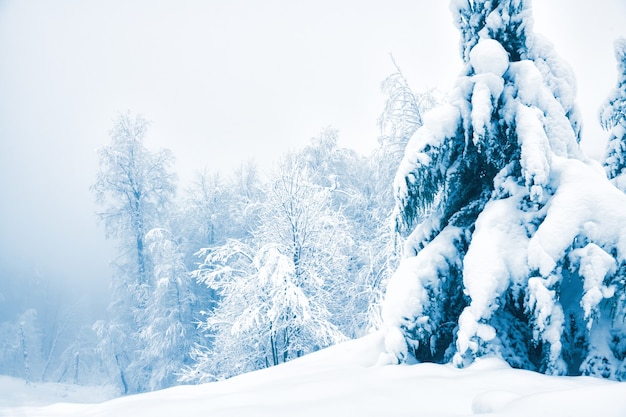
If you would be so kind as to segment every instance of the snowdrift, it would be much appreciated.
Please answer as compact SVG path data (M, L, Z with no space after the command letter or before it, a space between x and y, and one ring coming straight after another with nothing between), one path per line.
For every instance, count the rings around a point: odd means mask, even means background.
M521 416L585 416L626 417L626 384L589 377L555 377L512 368L498 358L481 358L468 368L458 369L452 365L422 364L409 364L393 366L375 366L384 343L381 333L374 333L366 337L343 343L279 366L238 376L224 381L194 386L184 386L92 404L64 403L82 400L75 396L71 399L58 398L59 403L44 406L18 403L21 399L11 395L12 387L5 386L0 397L0 416L75 417L106 417L233 416L290 416L465 416L479 414L502 417ZM85 393L84 402L96 398L93 393Z

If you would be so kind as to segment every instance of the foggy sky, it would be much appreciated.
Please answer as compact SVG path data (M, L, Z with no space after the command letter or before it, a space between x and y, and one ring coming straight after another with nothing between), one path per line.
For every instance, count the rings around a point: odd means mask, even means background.
M203 167L227 171L252 157L265 166L287 149L300 147L329 124L339 129L341 144L366 152L376 144L376 120L384 105L379 85L394 70L387 55L392 52L416 92L433 87L449 88L459 72L458 39L446 1L416 0L221 1L0 0L0 280L37 276L71 283L92 294L102 293L110 278L109 262L115 257L115 242L106 242L89 189L97 174L97 148L109 142L107 134L117 113L130 110L152 121L146 142L150 148L169 147L177 158L176 169L183 182ZM576 72L579 86L578 101L584 114L585 148L596 158L606 137L597 124L597 109L616 83L616 70L612 42L617 36L626 36L626 5L621 0L534 0L536 31L546 35Z

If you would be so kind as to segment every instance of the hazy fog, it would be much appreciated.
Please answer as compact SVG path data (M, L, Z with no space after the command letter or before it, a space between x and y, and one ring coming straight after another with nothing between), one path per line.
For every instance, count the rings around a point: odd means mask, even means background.
M287 148L301 146L328 124L339 129L342 144L367 152L376 142L376 121L383 104L378 84L393 70L387 54L392 53L417 92L434 86L448 88L460 69L456 33L445 1L280 1L14 1L0 0L0 280L8 306L15 295L8 283L69 283L88 297L106 293L115 243L105 241L102 227L96 223L94 199L89 190L97 170L96 148L108 142L107 132L116 113L131 110L153 121L147 144L173 149L182 183L200 168L228 170L251 157L266 165ZM605 137L596 120L596 111L616 81L612 39L626 35L626 5L620 0L581 1L535 0L536 31L546 35L576 72L587 141L584 146L596 157ZM17 302L28 304L28 295L23 293ZM603 29L592 33L588 27Z

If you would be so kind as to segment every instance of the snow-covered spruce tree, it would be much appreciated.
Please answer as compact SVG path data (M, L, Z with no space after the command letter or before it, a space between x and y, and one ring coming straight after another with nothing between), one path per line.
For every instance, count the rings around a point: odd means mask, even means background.
M608 150L604 163L608 177L613 180L614 184L623 191L626 191L626 178L624 169L626 168L626 38L620 38L615 41L615 56L618 63L618 82L616 87L610 95L602 109L600 115L600 121L604 129L610 131Z
M578 146L579 134L573 78L567 66L560 61L548 43L533 34L529 0L482 1L457 0L450 5L462 35L461 52L465 67L447 104L430 111L408 144L395 181L397 229L408 235L404 258L388 286L383 308L386 352L380 356L381 362L405 361L411 355L422 361L453 362L460 367L483 355L497 354L514 366L555 374L588 374L623 379L626 352L624 339L626 251L626 196L610 184L603 173L584 161Z

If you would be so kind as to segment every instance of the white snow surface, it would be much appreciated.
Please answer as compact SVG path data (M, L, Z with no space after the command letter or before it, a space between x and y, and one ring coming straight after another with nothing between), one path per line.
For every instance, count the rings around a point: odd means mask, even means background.
M112 386L83 386L59 383L26 383L24 380L4 375L0 375L0 415L20 416L29 415L15 410L16 406L28 405L34 408L46 406L56 403L94 403L103 402L111 399L116 396L116 388ZM13 410L7 413L7 409Z
M39 385L31 386L33 393L25 398L16 394L25 388L23 381L1 377L0 416L59 417L93 417L246 416L272 417L291 416L468 416L482 413L494 417L531 416L585 416L622 417L626 415L626 384L588 377L555 377L511 368L502 360L494 358L479 359L468 368L458 369L451 365L422 364L378 366L374 365L384 346L381 332L375 332L363 338L343 343L276 367L238 376L228 380L195 386L181 386L155 392L125 397L99 403L79 404L80 398L61 395L68 387ZM34 399L37 391L50 393L57 389L59 394L57 403L44 405ZM98 399L87 390L83 392L85 402Z

